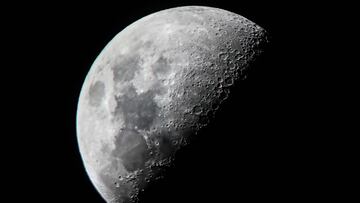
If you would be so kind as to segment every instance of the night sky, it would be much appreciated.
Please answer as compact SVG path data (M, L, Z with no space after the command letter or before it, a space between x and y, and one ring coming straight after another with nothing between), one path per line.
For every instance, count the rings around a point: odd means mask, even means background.
M10 141L3 142L5 153L7 174L11 180L8 185L10 196L16 200L9 202L76 202L97 203L104 202L87 177L77 145L75 120L78 96L87 72L102 49L114 36L128 25L148 14L175 6L198 5L217 7L237 13L249 19L267 30L271 37L271 44L264 56L256 65L238 91L221 111L213 126L204 133L204 139L200 140L195 147L189 147L177 158L179 167L169 172L168 178L152 187L143 199L148 202L237 202L315 200L343 197L336 188L338 179L334 174L335 160L343 160L339 155L341 146L336 135L346 134L331 117L341 112L335 105L340 99L332 93L340 87L332 82L336 80L332 74L337 71L331 67L336 63L328 53L336 44L329 45L330 36L322 33L333 33L332 25L337 23L337 19L328 20L328 10L325 4L278 2L245 0L233 1L224 0L212 1L157 1L133 1L97 2L78 4L70 3L22 4L12 3L9 14L3 12L6 23L3 33L10 36L3 43L9 46L12 57L8 57L10 73L3 76L11 103L16 105L16 113L12 111L6 120L14 124L9 132Z

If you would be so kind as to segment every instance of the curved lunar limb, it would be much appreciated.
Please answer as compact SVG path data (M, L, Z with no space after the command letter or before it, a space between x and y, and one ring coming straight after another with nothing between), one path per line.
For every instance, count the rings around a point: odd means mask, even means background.
M209 123L209 118L215 115L222 103L231 93L230 88L246 77L247 71L262 52L267 40L265 30L244 17L231 12L216 8L197 6L187 6L165 10L146 16L127 27L113 38L106 46L94 62L84 82L79 99L77 117L77 132L79 147L86 170L94 185L106 201L114 203L137 202L139 193L152 181L161 177L162 171L172 163L176 151L190 143L191 136Z

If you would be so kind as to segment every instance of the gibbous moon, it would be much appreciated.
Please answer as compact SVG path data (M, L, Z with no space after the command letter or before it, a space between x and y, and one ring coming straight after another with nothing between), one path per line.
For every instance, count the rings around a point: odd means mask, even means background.
M193 135L200 129L209 124L209 118L213 116L232 92L230 87L240 85L251 65L262 52L267 39L265 30L247 19L235 13L216 8L197 6L188 6L169 9L154 13L138 20L119 33L109 42L96 59L86 77L79 98L77 114L77 138L84 165L93 184L105 200L110 203L137 202L139 193L145 189L150 182L161 177L162 171L171 164L177 150L189 144Z

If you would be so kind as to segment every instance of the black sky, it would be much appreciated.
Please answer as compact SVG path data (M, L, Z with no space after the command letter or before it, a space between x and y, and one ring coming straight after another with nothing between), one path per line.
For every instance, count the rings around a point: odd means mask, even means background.
M223 110L215 126L207 132L209 136L195 149L190 148L180 156L179 163L188 163L171 172L167 181L159 183L146 197L150 202L205 202L291 201L343 197L336 188L339 177L334 175L334 160L342 160L338 153L343 147L337 137L348 132L331 118L342 111L337 105L344 96L335 96L334 91L342 90L338 84L343 72L335 74L338 69L332 50L336 50L337 42L328 43L336 30L333 25L338 22L328 4L304 2L236 1L221 0L217 1L137 1L99 1L74 4L69 2L13 4L1 14L6 23L4 44L9 46L11 57L6 58L10 73L3 76L11 103L16 105L16 111L4 109L11 114L6 119L14 124L9 132L10 141L4 141L6 170L10 171L8 188L10 196L18 201L41 202L103 202L86 175L77 146L75 121L77 101L82 83L93 61L103 48L117 33L136 20L151 13L176 6L197 5L212 6L238 13L265 28L271 34L271 46L239 91Z

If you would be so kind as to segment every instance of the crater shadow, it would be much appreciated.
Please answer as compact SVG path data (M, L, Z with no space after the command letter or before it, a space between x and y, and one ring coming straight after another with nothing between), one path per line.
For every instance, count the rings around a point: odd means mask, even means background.
M177 152L173 167L166 171L163 179L151 183L147 189L140 194L140 202L170 202L174 203L181 202L220 202L268 200L283 198L285 193L294 194L299 191L294 190L293 183L297 181L300 176L293 175L297 172L294 168L292 145L288 143L288 121L281 117L284 113L281 104L281 92L276 90L277 82L272 71L276 57L269 47L266 51L251 67L248 79L242 81L233 88L229 97L223 104L208 126L202 129L190 145L183 148Z

